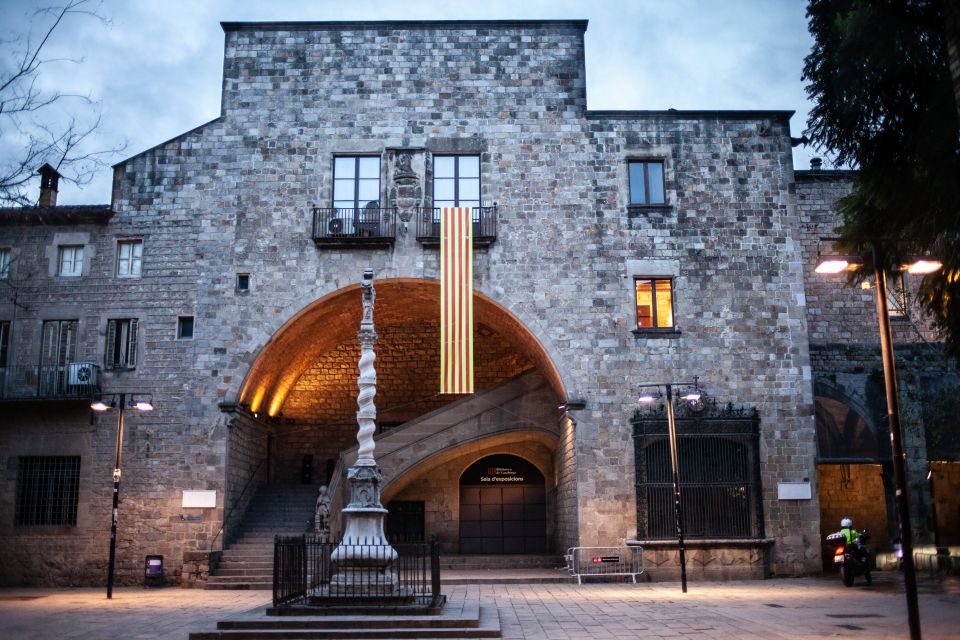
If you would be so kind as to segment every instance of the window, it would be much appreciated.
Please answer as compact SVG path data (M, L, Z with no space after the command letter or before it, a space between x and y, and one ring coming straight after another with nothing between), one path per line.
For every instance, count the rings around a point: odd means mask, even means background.
M11 323L8 321L0 321L0 369L6 368L8 360L9 348L9 343ZM4 381L0 378L0 384Z
M141 273L143 244L142 240L121 240L118 243L116 276L121 277L139 277Z
M250 289L250 274L237 274L236 287L236 291L239 293L248 293Z
M687 538L754 539L763 537L762 500L759 477L759 419L755 415L730 413L716 408L707 408L691 411L677 407L681 412L676 419L678 461L685 531ZM676 539L675 502L667 420L658 408L651 407L647 412L637 411L633 420L635 451L638 534L642 539Z
M127 369L136 367L138 319L114 319L108 320L105 350L105 369Z
M628 163L629 169L630 205L665 205L664 178L664 164L660 161L633 161Z
M672 290L672 280L668 278L635 278L637 326L638 330L649 330L674 329L673 299Z
M58 275L68 277L78 277L82 275L83 261L83 245L63 245L59 247L58 258Z
M380 158L376 156L340 156L334 158L334 179L333 202L334 208L343 209L362 210L366 208L379 208L380 188Z
M454 207L471 207L475 209L480 206L480 156L434 156L433 186L434 190L433 201L435 208Z
M4 280L9 278L9 274L11 258L11 250L8 248L0 248L0 280Z
M194 323L194 318L191 316L182 316L178 318L177 339L190 339L193 337Z
M908 300L905 283L905 276L903 272L899 271L895 271L887 274L887 295L889 314L891 318L906 318L908 315Z
M31 456L19 458L17 481L15 512L15 525L20 526L65 525L76 525L79 489L80 456L47 457Z
M79 324L77 320L55 320L43 322L42 329L40 369L40 384L39 391L41 396L58 396L66 392L69 381L69 363L76 362L76 355Z

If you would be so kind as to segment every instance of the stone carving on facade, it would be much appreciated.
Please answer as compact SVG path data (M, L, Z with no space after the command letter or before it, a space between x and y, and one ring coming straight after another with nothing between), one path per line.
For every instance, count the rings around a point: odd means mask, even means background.
M396 207L399 218L404 223L399 229L401 236L406 233L407 224L411 219L418 208L422 206L423 194L422 177L414 167L416 160L421 160L418 164L422 164L422 154L416 150L406 149L398 149L390 152L388 157L390 166L391 183L389 189L389 201L392 207Z

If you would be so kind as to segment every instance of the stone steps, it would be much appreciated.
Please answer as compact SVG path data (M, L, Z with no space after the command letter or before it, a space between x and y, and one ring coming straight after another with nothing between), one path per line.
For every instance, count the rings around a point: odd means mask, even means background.
M501 634L499 615L495 608L468 606L461 609L443 610L437 615L400 614L396 615L325 615L323 608L317 608L308 615L295 615L270 616L263 613L239 619L219 621L214 629L190 633L189 640L249 640L271 638L298 640L337 638L345 639L360 638L500 638ZM297 607L297 613L306 613L307 607Z
M305 534L314 513L317 488L309 485L263 486L254 497L245 513L240 534L224 551L218 567L209 577L205 585L206 589L272 590L273 555L274 539L276 535L293 536Z

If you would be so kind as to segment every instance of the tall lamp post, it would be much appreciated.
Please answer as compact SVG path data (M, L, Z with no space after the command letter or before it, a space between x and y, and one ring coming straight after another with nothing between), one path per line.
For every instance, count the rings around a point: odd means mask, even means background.
M871 249L874 271L877 314L878 318L888 417L896 492L895 496L903 555L904 582L907 601L908 621L911 640L920 640L921 634L913 552L913 545L905 467L905 462L894 354L887 293L886 272L883 265L885 258L880 241L870 240L865 242ZM822 274L839 273L845 271L855 271L863 266L861 260L845 258L827 258L819 261L815 271ZM937 271L943 266L940 262L928 260L917 260L904 267L909 273L923 275ZM826 238L827 241L837 241L839 238Z
M664 397L664 393L659 390L665 389L666 410L668 427L668 434L675 509L675 522L678 545L682 593L687 593L684 530L684 523L679 475L679 466L677 438L673 400L673 387L679 387L688 389L680 398L692 404L700 402L701 398L697 376L693 382L679 383L674 382L668 383L644 384L639 386L639 403L650 403L659 398Z
M118 409L117 434L116 438L115 463L113 474L113 501L112 505L107 590L107 598L111 600L113 590L115 562L120 481L121 475L121 459L124 428L124 407L129 406L139 411L144 412L153 410L152 400L147 396L139 396L131 394L128 404L126 392L101 397L91 402L91 409L98 412L105 412L114 408Z

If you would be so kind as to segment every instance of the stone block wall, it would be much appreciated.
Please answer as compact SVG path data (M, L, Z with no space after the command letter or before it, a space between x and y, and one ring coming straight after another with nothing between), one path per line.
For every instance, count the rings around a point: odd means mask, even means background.
M704 390L718 401L756 406L761 416L761 468L767 533L776 538L772 564L775 573L796 574L819 569L817 501L781 503L776 499L776 481L815 480L815 447L802 241L795 204L788 112L591 112L586 109L583 32L586 22L227 24L221 117L117 165L113 207L117 214L106 228L89 231L97 252L89 277L67 288L53 282L49 299L36 299L37 309L86 295L79 317L90 319L89 348L100 356L106 319L120 313L143 318L143 364L121 382L154 392L158 410L150 418L150 457L141 456L143 490L169 501L143 521L173 548L201 549L216 531L179 528L176 489L237 487L227 446L233 447L219 403L239 402L245 379L260 354L316 301L356 283L365 268L395 282L437 280L438 249L422 246L408 229L389 248L318 249L312 241L312 208L332 203L333 159L336 154L368 154L382 157L381 197L388 193L388 160L397 149L410 150L429 206L429 162L436 154L473 153L480 156L482 201L497 202L497 241L474 255L475 289L507 318L528 330L510 344L533 361L548 359L568 400L584 403L555 460L563 465L557 491L558 537L585 545L615 543L636 529L633 446L629 421L636 406L636 384L699 379ZM636 333L634 275L673 277L676 333L668 336ZM627 162L632 159L656 159L665 165L667 205L662 207L630 207ZM118 283L111 277L116 237L144 238L144 274L138 281ZM193 340L175 340L177 315L195 316ZM491 368L524 368L526 361L493 352ZM235 292L236 273L251 274L250 293ZM295 411L307 417L320 408L303 402ZM434 383L426 381L410 395L423 398ZM279 366L293 372L297 348Z

